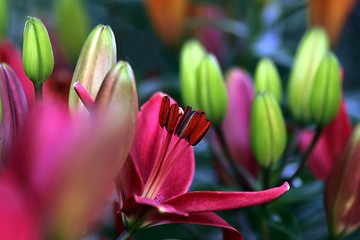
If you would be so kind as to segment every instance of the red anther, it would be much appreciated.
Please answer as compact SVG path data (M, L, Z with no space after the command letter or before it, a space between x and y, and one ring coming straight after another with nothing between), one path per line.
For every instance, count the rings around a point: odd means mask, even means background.
M189 137L194 129L195 127L196 129L200 118L200 116L198 112L192 111L192 113L191 117L188 122L184 130L182 131L181 138L185 138L188 142Z
M161 127L164 127L165 125L166 124L170 109L170 100L168 96L164 96L161 103L159 115L159 123Z
M202 113L199 113L199 119L197 122L197 126L193 128L193 129L190 134L188 139L189 144L194 146L198 144L204 137L208 131L210 127L211 123L210 121L206 119L206 115L204 112L200 112Z
M184 128L189 120L190 114L192 114L192 108L189 106L187 106L184 111L184 113L180 118L178 122L179 122L176 127L175 134L180 137L181 134L182 136L182 130L183 132Z
M169 111L166 125L166 129L169 133L173 133L177 123L180 116L179 112L179 108L178 104L174 103L176 104L172 104Z

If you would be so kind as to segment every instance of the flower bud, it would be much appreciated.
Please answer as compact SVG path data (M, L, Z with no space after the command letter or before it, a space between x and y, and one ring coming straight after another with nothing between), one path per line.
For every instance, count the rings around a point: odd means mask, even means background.
M265 58L258 63L258 64L256 68L255 77L255 90L256 92L267 91L271 93L280 104L282 96L282 91L281 80L278 72L276 67L272 61L272 60Z
M26 74L32 82L36 85L41 85L44 81L48 79L51 74L53 70L54 64L54 59L52 47L49 36L47 30L43 24L40 20L34 17L27 17L24 29L23 52L23 66Z
M206 113L208 117L212 122L216 124L220 124L225 116L227 111L228 103L228 98L225 84L219 64L214 55L210 54L204 57L200 63L198 70L198 88L197 92L198 102L201 109Z
M319 125L323 126L330 122L335 118L339 108L341 100L341 89L340 70L338 62L336 56L330 53L323 58L317 71L315 77L314 85L312 91L310 103L310 109L312 120Z
M75 63L80 53L82 47L91 29L89 25L90 20L84 5L84 1L80 0L58 0L56 2L55 11L57 19L57 35L63 51L67 57L70 61Z
M9 12L7 0L0 0L0 39L1 41L4 37L5 39L8 23L8 10Z
M336 160L332 168L326 183L324 196L325 198L325 206L330 233L332 235L332 239L339 239L340 234L343 238L344 237L352 232L360 226L360 163L359 159L360 153L360 123L354 129L350 138Z
M26 100L24 92L20 82L12 70L8 65L4 64L0 64L0 103L1 109L0 140L0 165L3 164L3 158L6 153L10 148L13 142L16 138L18 132L24 121L27 114L28 109Z
M298 48L295 58L294 64L291 70L288 89L288 104L294 119L303 124L307 123L311 120L310 111L310 103L315 74L322 58L324 57L328 50L328 42L326 34L321 28L312 28L304 35Z
M111 68L116 62L116 46L114 34L109 26L98 25L89 35L83 47L75 69L72 81L72 86L77 81L81 83L90 94L91 96L95 98L106 75ZM72 110L85 108L73 88L70 88L69 99L69 106Z
M130 150L135 133L137 115L138 111L138 100L136 88L136 83L132 68L127 62L121 61L114 65L106 76L102 84L94 104L95 109L95 114L97 114L104 119L104 121L115 127L114 131L118 132L120 136L122 136L123 141L121 144L120 159L125 159ZM114 120L117 124L113 124Z
M181 92L182 98L184 105L192 106L194 108L198 108L198 102L197 95L198 97L197 90L198 92L197 85L198 85L197 72L199 65L201 61L204 57L206 52L200 42L196 40L188 40L184 45L181 51L180 70L180 82Z
M286 145L286 129L282 113L277 101L275 99L271 93L267 92L259 92L256 96L253 102L251 111L250 134L251 147L255 158L262 167L269 167L277 161L279 160L283 153Z

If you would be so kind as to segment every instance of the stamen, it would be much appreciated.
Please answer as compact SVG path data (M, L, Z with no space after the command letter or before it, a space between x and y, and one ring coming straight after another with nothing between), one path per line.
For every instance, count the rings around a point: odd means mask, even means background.
M199 113L199 119L197 122L197 127L194 127L192 132L190 134L188 139L189 144L194 146L198 144L204 137L208 131L210 127L211 123L210 121L206 119L206 116L204 112L200 112L202 113Z
M179 106L176 104L172 104L169 111L166 125L166 129L168 132L172 134L173 133L179 118L180 117L179 112Z
M161 127L164 127L167 121L168 116L170 109L170 101L169 97L165 96L164 96L161 103L159 115L159 123Z
M184 111L175 103L170 106L170 97L164 96L161 103L159 114L159 123L162 128L165 128L163 134L167 132L166 137L162 136L157 156L149 177L144 187L142 197L145 197L155 199L163 183L172 169L190 146L193 146L199 143L206 134L209 129L211 122L207 120L204 112L199 111L192 111L191 107L186 107ZM171 141L174 135L176 135L177 142ZM187 142L183 142L184 139Z

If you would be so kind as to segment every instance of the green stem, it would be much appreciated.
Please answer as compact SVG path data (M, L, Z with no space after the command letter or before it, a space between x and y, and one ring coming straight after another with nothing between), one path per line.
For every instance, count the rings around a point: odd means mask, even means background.
M220 143L222 149L226 157L226 159L231 167L231 171L233 171L236 176L241 182L247 190L254 191L256 188L256 179L245 169L234 161L230 155L224 138L221 130L219 126L218 125L214 127L215 131Z
M42 101L43 91L42 92L43 88L43 84L38 84L34 83L34 87L36 100L37 102L41 102Z
M322 131L322 127L317 127L315 135L312 140L307 150L303 156L302 157L299 165L297 169L293 175L288 179L287 180L289 183L290 185L294 179L300 174L304 167L314 148L320 136Z
M261 221L262 237L263 240L268 240L270 239L269 234L269 227L266 221L266 219L262 218Z
M271 169L271 167L263 167L262 170L263 180L262 178L263 182L263 189L268 189L270 186Z

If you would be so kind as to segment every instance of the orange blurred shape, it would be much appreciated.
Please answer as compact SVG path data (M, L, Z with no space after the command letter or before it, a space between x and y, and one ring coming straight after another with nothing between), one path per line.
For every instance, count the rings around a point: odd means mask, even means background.
M309 13L310 23L313 26L321 26L325 28L328 34L330 39L331 45L335 44L342 30L342 28L356 1L354 0L341 0L343 1L335 0L310 0L309 4L309 8L310 14Z
M188 4L188 0L146 0L145 2L149 16L153 24L153 26L159 37L164 43L170 46L174 46L178 44L182 38L187 10Z

